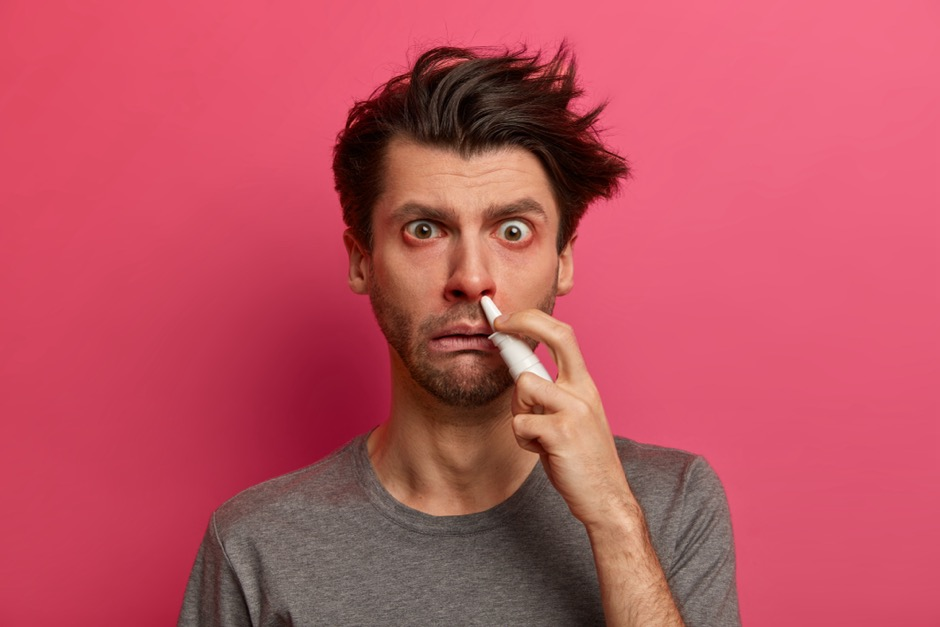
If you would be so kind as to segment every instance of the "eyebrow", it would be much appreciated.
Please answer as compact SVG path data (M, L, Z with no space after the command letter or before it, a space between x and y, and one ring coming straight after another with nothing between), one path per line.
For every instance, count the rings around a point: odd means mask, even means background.
M516 215L524 215L535 216L547 221L548 217L547 213L540 203L533 199L527 197L505 205L492 206L485 211L484 216L489 220L498 220L502 218L507 218Z
M518 215L524 215L535 216L547 221L548 215L540 203L533 199L528 197L503 205L493 205L484 210L484 219L488 221L495 221ZM394 221L408 221L422 218L445 222L450 221L455 217L456 212L452 210L430 206L415 202L406 202L392 212L390 218Z

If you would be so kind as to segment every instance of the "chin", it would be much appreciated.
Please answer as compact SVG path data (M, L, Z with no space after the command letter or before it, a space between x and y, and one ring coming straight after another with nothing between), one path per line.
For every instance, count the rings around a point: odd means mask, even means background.
M466 369L448 370L429 369L418 368L412 371L412 376L419 385L436 399L445 405L464 408L484 407L491 404L505 394L513 383L508 371L504 366L497 369L470 368L471 372Z

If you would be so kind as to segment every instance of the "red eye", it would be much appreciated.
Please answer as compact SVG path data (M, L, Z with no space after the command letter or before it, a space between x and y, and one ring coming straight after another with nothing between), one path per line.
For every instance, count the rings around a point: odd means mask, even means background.
M520 220L510 220L500 224L498 231L498 236L507 241L512 242L520 242L529 238L532 233L530 226L526 223Z
M407 233L416 239L425 240L440 236L441 232L439 227L435 223L425 220L419 220L408 223L405 227Z

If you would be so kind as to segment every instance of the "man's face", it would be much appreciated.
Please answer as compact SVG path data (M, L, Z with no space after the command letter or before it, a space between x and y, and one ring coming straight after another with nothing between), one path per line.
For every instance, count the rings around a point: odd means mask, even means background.
M373 210L373 246L369 253L347 231L346 244L350 254L350 284L354 292L368 294L378 322L391 347L393 376L406 376L444 403L466 407L482 406L500 397L513 383L489 336L490 331L478 301L488 294L505 313L533 307L551 313L556 294L566 294L572 287L572 264L570 243L559 255L555 246L560 216L549 181L537 157L522 148L506 146L465 159L454 151L393 139L386 154L384 188Z

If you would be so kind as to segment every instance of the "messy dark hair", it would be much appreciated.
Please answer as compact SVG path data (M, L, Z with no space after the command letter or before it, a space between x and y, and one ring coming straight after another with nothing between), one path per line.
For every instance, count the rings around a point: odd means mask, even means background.
M466 157L506 146L517 146L532 152L541 162L551 182L561 214L557 245L560 251L569 240L590 203L599 197L610 198L630 171L624 158L603 146L596 125L603 103L581 115L570 109L571 102L583 94L576 80L575 59L564 43L547 62L523 48L517 51L439 47L421 54L410 71L393 78L350 110L345 128L339 133L334 150L333 170L344 219L362 245L372 248L372 208L382 192L385 154L392 138L408 139L426 145L451 149Z

